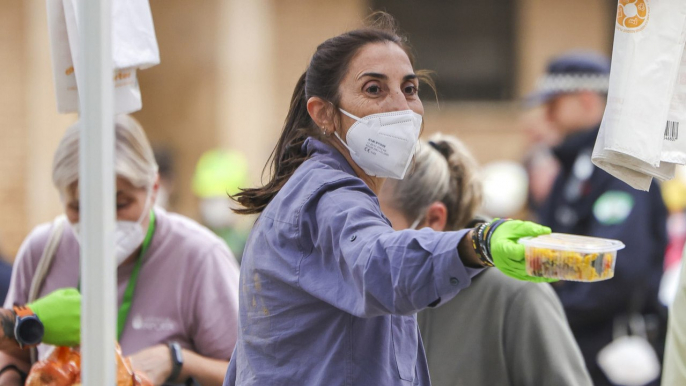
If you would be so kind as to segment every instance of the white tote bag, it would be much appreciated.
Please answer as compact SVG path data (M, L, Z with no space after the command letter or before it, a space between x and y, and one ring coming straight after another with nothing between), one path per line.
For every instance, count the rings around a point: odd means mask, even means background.
M593 163L637 189L648 190L653 176L662 180L674 178L675 163L686 160L686 148L678 148L683 144L670 137L674 125L670 119L680 119L670 112L684 49L686 26L686 0L619 0L607 105L593 155Z
M55 92L56 94L57 108L59 113L68 113L78 111L79 102L76 79L69 41L66 22L62 0L46 0L48 20L48 29L49 35Z
M686 137L679 131L686 128L686 50L683 50L680 66L675 83L664 135L664 142L661 156L661 160L664 161L682 165L686 164ZM684 30L686 33L686 25Z
M137 76L137 69L143 69L159 64L159 51L155 35L153 22L148 0L118 0L112 2L112 48L114 91L114 114L133 112L142 109L142 99ZM54 27L50 27L53 65L53 70L57 92L58 108L59 113L78 112L78 86L80 70L79 47L80 40L79 35L78 0L47 0L49 19ZM64 79L65 67L70 68L70 77ZM61 13L58 8L62 7Z

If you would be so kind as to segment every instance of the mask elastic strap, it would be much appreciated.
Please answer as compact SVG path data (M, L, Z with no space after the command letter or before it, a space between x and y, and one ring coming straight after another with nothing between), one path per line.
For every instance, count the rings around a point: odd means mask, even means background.
M348 146L346 142L342 140L338 133L334 129L334 134L344 146L352 154L356 153ZM347 116L357 121L360 121L361 119L355 116L341 108L339 108L340 111Z
M347 145L345 141L342 140L342 139L336 131L334 131L334 134L345 148L352 154L356 153Z
M338 109L344 114L353 119L360 122L361 118L355 116L341 108Z

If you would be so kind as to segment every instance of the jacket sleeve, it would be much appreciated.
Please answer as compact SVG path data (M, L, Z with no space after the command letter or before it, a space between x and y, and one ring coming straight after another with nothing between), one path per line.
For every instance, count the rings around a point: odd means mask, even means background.
M639 192L616 180L609 190L627 193L631 197L633 204L630 212L623 221L611 224L600 222L595 215L591 216L588 235L619 240L625 244L625 249L619 251L617 255L614 278L605 281L593 283L559 282L554 285L569 318L569 323L576 327L608 319L620 312L629 309L633 294L642 293L649 297L646 301L650 301L655 296L661 275L665 249L667 244L666 231L666 209L662 201L658 185L654 185L649 192Z
M394 231L381 212L376 198L365 192L363 188L343 184L329 189L310 200L307 208L303 208L299 240L312 240L304 245L298 280L300 287L312 295L340 309L357 316L368 317L389 314L413 314L427 306L448 301L471 282L471 277L480 270L464 267L457 250L458 243L467 232L435 232L429 229L421 230Z
M505 318L504 346L508 371L513 386L539 385L580 386L593 385L578 346L570 329L562 307L554 292L548 284L540 284L526 283L513 298L506 311Z

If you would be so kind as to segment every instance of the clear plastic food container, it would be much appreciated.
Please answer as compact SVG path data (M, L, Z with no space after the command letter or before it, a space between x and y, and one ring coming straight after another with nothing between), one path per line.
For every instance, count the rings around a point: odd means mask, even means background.
M526 247L526 267L528 275L572 281L591 282L606 280L613 277L617 251L626 247L621 241L608 239L557 233L535 237L520 238L519 243Z

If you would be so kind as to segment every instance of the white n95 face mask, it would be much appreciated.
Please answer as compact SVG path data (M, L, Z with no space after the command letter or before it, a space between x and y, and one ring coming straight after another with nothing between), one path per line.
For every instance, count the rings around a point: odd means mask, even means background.
M374 114L359 118L340 108L340 111L356 121L349 129L346 136L346 144L336 132L335 134L341 142L350 152L352 159L364 172L370 176L385 178L403 179L412 159L419 136L422 122L422 116L410 110Z
M143 219L146 214L149 214L148 210L146 209L142 217L137 222L120 220L116 222L115 235L115 256L118 265L121 265L135 250L141 246L145 238L146 233L141 224Z
M146 232L141 225L146 215L149 215L150 205L149 207L150 196L149 192L143 212L137 221L117 220L115 226L115 232L114 236L115 242L115 257L118 265L122 264L137 248L141 246L146 236ZM81 242L80 233L80 223L72 223L71 227L79 243Z

